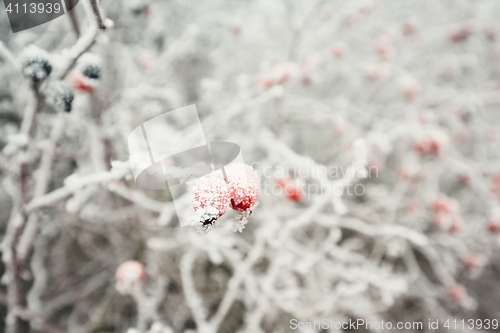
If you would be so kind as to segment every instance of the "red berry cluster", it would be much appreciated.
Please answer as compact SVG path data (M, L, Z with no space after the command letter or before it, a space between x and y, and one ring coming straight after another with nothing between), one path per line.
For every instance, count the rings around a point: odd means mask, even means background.
M260 189L260 178L250 166L242 164L233 164L224 168L225 178L207 177L198 180L193 187L192 206L197 215L193 218L193 224L199 232L206 233L215 227L216 223L221 216L225 214L230 207L238 212L238 216L234 222L238 225L232 229L240 232L243 230L248 218L256 204L257 197Z

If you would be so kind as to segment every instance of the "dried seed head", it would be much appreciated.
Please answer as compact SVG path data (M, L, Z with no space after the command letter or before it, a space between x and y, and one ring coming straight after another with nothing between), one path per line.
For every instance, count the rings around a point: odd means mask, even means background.
M79 58L77 62L76 68L83 74L88 78L97 80L101 78L102 72L102 64L100 59L97 55L90 53L86 53Z
M30 79L35 82L39 82L45 80L50 74L52 70L52 67L49 61L49 56L47 52L33 45L32 45L25 48L22 52L20 56L21 68L22 73L25 77Z
M72 103L74 98L74 94L72 90L66 83L59 81L55 82L52 82L50 88L50 95L53 103L67 112L70 112L72 108Z

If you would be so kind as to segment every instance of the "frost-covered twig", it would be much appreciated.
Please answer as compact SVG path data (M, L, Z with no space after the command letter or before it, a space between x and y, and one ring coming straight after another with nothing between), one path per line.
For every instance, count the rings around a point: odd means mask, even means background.
M43 152L40 167L37 172L35 179L36 184L34 188L33 199L37 198L45 194L50 178L56 146L63 132L65 121L65 113L59 113L51 130L51 132ZM38 218L38 211L35 210L29 214L25 227L19 241L18 249L21 260L25 260L27 257L32 247L37 232Z
M106 20L103 15L100 8L98 0L86 0L85 3L86 7L90 7L90 10L87 10L87 13L91 12L92 13L95 20L96 24L99 29L104 30L108 28L109 26L110 25L106 23Z
M120 170L114 170L102 172L99 172L85 176L80 177L76 176L69 180L66 185L45 195L34 199L25 207L28 212L38 208L52 205L69 196L79 189L90 184L102 183L106 183L111 181L120 179L128 173L128 170L124 169Z
M9 62L15 69L19 69L20 66L18 62L11 52L10 51L2 41L0 41L0 57Z
M135 203L139 206L158 213L162 213L165 208L165 204L157 201L148 197L142 193L137 191L134 191L121 184L113 182L108 185L108 189L112 192L117 194ZM174 207L169 207L172 209Z
M207 312L203 304L203 301L196 290L193 278L193 272L192 272L197 253L199 253L194 249L190 249L183 257L181 261L180 266L182 285L187 305L188 305L194 320L197 326L198 332L203 333L211 333L215 332L211 326L206 320Z
M242 283L246 275L251 273L249 271L257 260L260 258L264 249L264 241L262 233L252 248L244 262L241 263L234 268L235 272L227 286L227 290L222 299L216 312L210 320L211 326L217 331L234 301L238 297L240 285Z

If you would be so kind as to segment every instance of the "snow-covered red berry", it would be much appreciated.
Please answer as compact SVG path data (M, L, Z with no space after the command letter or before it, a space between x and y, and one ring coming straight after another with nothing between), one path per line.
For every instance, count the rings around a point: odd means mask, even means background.
M209 207L217 209L219 217L223 215L227 210L229 206L230 200L229 190L227 185L222 178L204 178L199 180L194 184L193 189L192 206L195 211Z
M245 211L251 208L256 201L260 188L260 178L250 165L234 164L225 168L231 199L231 205L233 209L240 211Z
M228 186L224 180L220 178L212 178L206 177L197 180L193 186L192 191L192 206L196 214L193 218L193 222L192 225L196 227L199 232L207 232L214 228L218 218L225 214L230 204L231 199Z
M225 170L231 198L231 207L238 212L234 219L233 227L232 228L234 232L242 232L248 222L248 218L252 213L254 208L258 205L257 198L260 191L260 177L251 166L243 164L233 164L225 167Z

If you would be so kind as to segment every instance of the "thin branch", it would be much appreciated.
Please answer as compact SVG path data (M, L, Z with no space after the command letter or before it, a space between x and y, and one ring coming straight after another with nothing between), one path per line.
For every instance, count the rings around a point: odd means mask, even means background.
M38 170L36 182L33 197L34 198L40 197L46 192L50 178L50 174L51 174L55 149L60 137L63 133L65 121L65 113L59 113L52 128L48 142L42 156L40 168ZM20 259L22 260L26 259L33 245L37 230L38 220L39 219L37 209L29 214L28 220L19 242L19 248L18 248Z
M80 39L81 33L77 16L76 17L76 12L73 4L75 0L69 0L70 6L70 7L74 7L68 13L73 29L78 39L79 37Z
M144 208L158 213L162 213L164 209L165 203L157 201L148 197L143 193L138 191L134 191L121 184L113 182L108 185L108 189L112 192L117 194L126 199ZM170 208L173 209L173 207Z
M123 178L129 170L123 169L121 170L114 170L103 172L99 172L84 176L75 181L70 184L53 191L43 196L34 199L26 205L26 210L29 212L35 209L52 205L65 198L71 195L79 189L90 184L105 183Z
M13 68L19 69L20 66L18 62L14 56L2 41L0 41L0 57L1 57L12 64L15 67Z
M259 237L244 262L239 265L228 284L227 290L216 312L211 319L210 322L212 326L217 331L228 312L235 299L236 299L239 292L239 287L249 271L254 264L262 255L264 248L264 242L263 237Z
M203 305L202 299L197 292L194 283L192 271L196 257L197 251L191 248L182 258L180 266L183 289L187 304L190 309L199 332L213 332L206 320L207 312Z
M97 26L100 30L105 30L107 27L105 19L101 11L100 7L98 3L98 0L88 0L88 3L86 0L85 2L90 9L90 11L93 15ZM88 8L86 12L89 12Z

